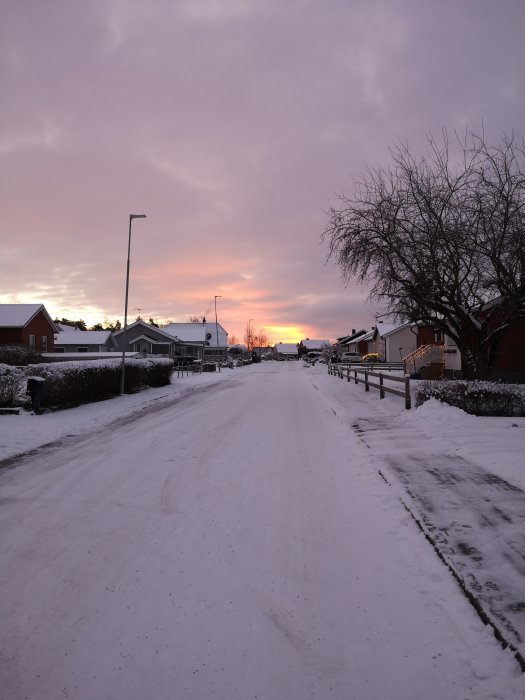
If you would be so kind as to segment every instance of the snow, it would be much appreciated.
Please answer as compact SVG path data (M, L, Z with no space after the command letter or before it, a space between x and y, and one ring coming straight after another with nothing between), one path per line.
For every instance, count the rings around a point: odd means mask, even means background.
M84 331L76 329L66 331L62 331L55 335L55 345L102 345L106 343L112 334L110 330L94 331Z
M414 427L431 432L434 438L444 442L458 454L465 458L469 459L525 491L525 418L507 417L480 417L469 415L460 409L441 403L435 399L430 399L415 411L405 417L405 422Z
M24 327L39 310L44 308L42 304L0 304L0 327Z
M0 642L5 654L0 658L3 693L12 700L34 698L194 700L252 698L271 700L341 699L378 700L519 700L525 695L524 679L510 649L504 650L474 610L400 501L412 505L388 458L410 458L416 440L423 460L459 450L481 468L477 453L504 446L495 426L512 424L504 432L514 446L525 429L525 419L494 419L493 432L485 421L433 403L408 413L396 396L380 401L378 395L328 375L325 366L303 367L301 363L267 362L233 370L175 378L170 386L55 413L1 417L0 459L11 468L0 471L3 507L0 511ZM519 476L518 453L506 452L506 468ZM18 458L14 456L47 443L55 443ZM469 437L462 442L461 423Z

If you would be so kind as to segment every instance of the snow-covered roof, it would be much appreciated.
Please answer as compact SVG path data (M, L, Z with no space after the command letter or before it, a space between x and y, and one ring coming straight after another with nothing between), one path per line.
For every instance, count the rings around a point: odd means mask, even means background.
M43 304L0 304L0 327L7 328L24 328L38 312L42 309L52 325L52 320L45 308Z
M298 354L298 349L296 344L292 343L279 343L275 345L275 351L282 354Z
M366 341L372 338L374 334L375 330L372 330L357 338L355 338L356 343L357 342Z
M198 323L171 323L163 329L169 334L176 337L185 342L198 342L202 343L206 342L206 324Z
M353 341L367 333L366 329L360 329L344 336L338 337L337 340L338 343L343 345Z
M382 337L385 337L390 335L399 330L404 329L411 326L411 325L415 325L411 322L407 322L405 323L396 325L389 330L385 332L383 331L380 333Z
M326 339L305 339L301 341L303 346L309 350L319 350L324 347L331 345L330 341Z
M76 329L67 331L63 331L58 334L55 339L55 345L76 345L80 344L91 345L104 345L108 340L111 335L111 331L107 330L97 331L84 331Z
M211 322L199 323L179 323L175 322L168 325L165 329L166 332L177 336L180 340L190 343L206 343L212 346L217 346L217 334L219 341L219 346L223 346L227 345L227 333L220 323Z
M400 323L378 323L376 329L379 335L383 337L387 334L392 332L405 325Z

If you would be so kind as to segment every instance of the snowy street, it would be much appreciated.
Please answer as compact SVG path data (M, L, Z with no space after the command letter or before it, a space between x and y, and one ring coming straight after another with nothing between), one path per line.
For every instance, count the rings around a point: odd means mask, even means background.
M173 379L174 389L155 390L157 399L140 407L138 397L127 397L50 415L10 417L1 421L1 448L18 439L17 425L50 430L50 446L26 443L35 450L21 457L7 451L0 474L0 679L1 697L11 700L210 700L327 700L519 700L525 695L524 677L511 651L502 649L489 626L484 625L450 573L399 500L399 483L409 479L399 456L416 444L405 445L402 432L388 435L397 459L385 460L385 443L376 446L370 428L378 411L384 427L389 405L395 405L399 431L408 420L390 399L380 403L327 374L324 365L305 369L300 362L268 362L211 377L183 391L192 378ZM91 416L92 428L83 432L73 428L74 417ZM61 417L72 422L68 434L51 433ZM392 486L379 476L386 462L392 470ZM104 405L112 407L111 419L103 420ZM525 419L517 419L515 431L525 428Z

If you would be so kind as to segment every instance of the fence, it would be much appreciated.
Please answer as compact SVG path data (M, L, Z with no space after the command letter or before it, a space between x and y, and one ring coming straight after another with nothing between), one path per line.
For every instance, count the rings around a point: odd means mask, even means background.
M372 388L377 388L380 393L380 399L385 398L385 394L388 393L405 398L405 409L411 409L410 380L408 375L401 377L394 376L387 374L370 371L366 368L340 364L328 364L328 373L335 376L339 376L342 380L346 376L348 383L353 378L355 384L363 383L367 392ZM389 382L402 383L405 388L399 389L385 385L385 380ZM379 379L379 383L370 381L370 377Z

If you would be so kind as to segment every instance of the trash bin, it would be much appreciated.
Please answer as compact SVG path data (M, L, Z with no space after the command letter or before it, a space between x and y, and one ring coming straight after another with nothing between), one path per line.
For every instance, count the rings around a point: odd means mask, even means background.
M40 377L29 377L28 379L26 392L31 398L32 404L32 408L35 414L38 414L41 404L44 380L44 378Z

